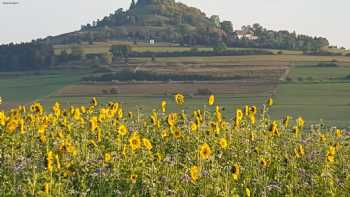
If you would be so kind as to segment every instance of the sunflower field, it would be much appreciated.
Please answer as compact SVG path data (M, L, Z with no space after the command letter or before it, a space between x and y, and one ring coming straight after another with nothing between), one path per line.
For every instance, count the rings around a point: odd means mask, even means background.
M0 196L248 196L348 196L350 192L350 159L349 136L347 132L336 128L325 129L318 125L307 126L302 117L293 118L288 116L280 120L270 119L269 112L274 105L271 98L262 106L244 106L229 117L225 117L221 114L224 109L217 104L213 94L208 99L208 104L199 109L191 111L182 108L186 99L182 94L176 94L174 99L162 101L150 114L139 110L132 112L125 111L119 102L101 103L94 97L88 106L72 106L64 108L57 102L49 109L45 109L39 102L0 112ZM175 113L167 110L167 102L176 102L178 109Z

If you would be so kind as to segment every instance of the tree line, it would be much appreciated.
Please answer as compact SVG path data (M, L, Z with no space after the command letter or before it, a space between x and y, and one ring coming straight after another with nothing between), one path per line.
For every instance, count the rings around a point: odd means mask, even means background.
M23 70L31 70L48 68L51 65L55 64L53 47L51 45L42 43L35 41L31 41L33 42L27 43L14 44L12 43L4 45L0 45L0 71Z

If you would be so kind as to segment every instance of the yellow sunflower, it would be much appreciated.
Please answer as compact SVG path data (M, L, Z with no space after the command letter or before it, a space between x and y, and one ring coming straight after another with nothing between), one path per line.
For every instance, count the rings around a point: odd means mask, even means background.
M175 102L180 105L182 105L184 102L184 96L182 94L178 93L175 95Z
M228 145L227 140L225 138L221 138L219 141L219 144L222 149L226 149Z
M137 180L137 175L133 174L130 176L130 179L133 185L134 184L135 184Z
M196 182L199 178L200 172L200 168L198 166L194 165L195 166L192 166L190 170L190 174L192 179L192 182Z
M260 158L260 161L259 162L262 167L265 168L267 165L268 164L266 159L264 158Z
M138 135L135 131L135 133L133 133L129 140L129 143L132 150L135 151L140 148L141 144L141 140L139 134Z
M109 153L105 153L104 156L104 161L106 162L110 162L112 158L111 154Z
M126 135L128 132L128 131L127 127L123 124L121 124L118 129L118 133L122 136Z
M161 103L161 108L163 113L167 112L166 111L166 108L167 102L163 100Z
M208 99L208 105L211 106L214 104L215 100L215 96L214 95L210 95Z
M149 142L151 141L146 138L143 138L142 140L143 144L149 152L153 147L151 142Z
M267 100L266 104L269 108L270 107L273 105L273 99L271 97Z
M233 176L234 181L235 180L238 180L240 175L240 165L237 163L233 165L231 171L231 172Z
M206 143L202 145L201 145L199 149L199 153L202 160L206 160L210 158L211 154L211 150L209 145Z
M299 145L298 147L294 149L294 151L296 155L298 158L303 157L305 153L304 148L302 145Z

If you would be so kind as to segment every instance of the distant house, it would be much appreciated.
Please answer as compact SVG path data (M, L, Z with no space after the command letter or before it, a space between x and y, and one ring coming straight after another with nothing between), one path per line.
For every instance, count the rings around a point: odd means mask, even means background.
M254 35L254 33L241 30L238 30L234 32L236 33L236 34L239 39L241 39L245 38L249 40L257 40L258 38L258 37Z
M155 45L155 40L153 39L152 38L149 42L150 45Z

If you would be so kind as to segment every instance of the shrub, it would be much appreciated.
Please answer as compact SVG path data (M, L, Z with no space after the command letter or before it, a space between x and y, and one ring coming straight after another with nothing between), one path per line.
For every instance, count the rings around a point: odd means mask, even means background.
M197 95L199 95L204 96L213 94L213 93L210 89L206 88L199 88L197 91Z

